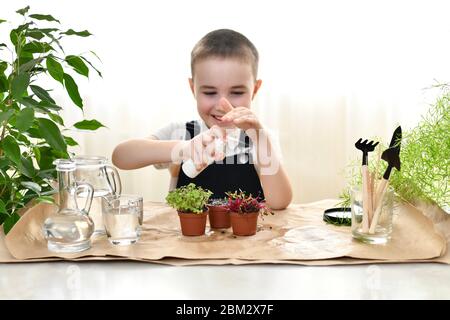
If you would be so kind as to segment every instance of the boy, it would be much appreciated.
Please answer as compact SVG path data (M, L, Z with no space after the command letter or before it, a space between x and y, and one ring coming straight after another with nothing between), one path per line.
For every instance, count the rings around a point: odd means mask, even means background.
M220 29L208 33L196 44L191 54L191 66L192 78L188 79L191 90L197 102L197 109L201 120L184 123L173 123L161 129L148 138L142 139L133 139L119 144L115 149L112 156L112 163L122 170L135 169L150 165L158 167L168 167L172 177L172 187L186 185L191 182L210 190L214 193L213 198L223 198L226 191L242 190L265 199L268 205L273 209L285 209L292 200L292 190L287 176L279 162L279 157L272 146L266 131L250 108L251 104L261 85L261 80L257 80L258 60L259 56L256 48L245 36L232 30ZM224 153L215 148L217 139L227 140L227 128L241 128L241 143L247 147L254 147L254 153L232 155L226 158ZM197 170L201 172L194 178L188 177L180 168L180 164L190 159L193 161Z

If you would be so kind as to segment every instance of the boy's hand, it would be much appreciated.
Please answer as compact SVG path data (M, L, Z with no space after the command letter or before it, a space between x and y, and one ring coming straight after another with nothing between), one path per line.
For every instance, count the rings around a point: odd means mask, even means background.
M211 160L218 161L223 159L225 155L222 151L216 149L216 140L220 138L220 139L225 140L225 130L217 126L212 126L209 130L199 134L190 140L184 142L182 149L182 156L183 160L192 159L198 171L202 170L204 167L208 166Z
M258 130L263 128L259 121L256 115L252 111L251 109L244 107L237 107L233 108L233 107L226 99L222 99L220 103L223 109L227 112L221 119L224 124L232 124L237 127L245 131L249 129L253 129Z

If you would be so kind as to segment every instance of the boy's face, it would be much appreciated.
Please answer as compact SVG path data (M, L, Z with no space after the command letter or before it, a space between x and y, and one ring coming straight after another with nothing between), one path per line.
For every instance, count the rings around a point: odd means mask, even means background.
M197 101L197 106L199 115L209 128L215 125L220 125L220 118L227 113L223 105L220 101L223 98L227 99L233 107L243 107L250 108L251 102L258 90L261 84L261 80L255 80L252 72L252 68L250 63L234 58L220 58L213 57L200 60L194 66L194 78L189 80L191 89Z

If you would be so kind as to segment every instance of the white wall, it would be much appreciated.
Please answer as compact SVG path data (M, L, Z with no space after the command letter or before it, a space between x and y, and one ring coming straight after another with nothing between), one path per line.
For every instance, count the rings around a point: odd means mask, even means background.
M260 75L264 84L253 106L268 127L279 131L285 165L294 186L295 202L304 202L337 196L345 184L343 171L349 160L359 155L352 145L360 137L381 136L387 143L397 123L408 129L418 121L432 99L424 88L434 84L434 79L450 82L450 29L448 1L275 1L184 1L180 0L154 1L104 1L68 0L13 1L1 0L0 18L14 20L17 16L14 11L29 4L33 13L51 14L62 21L63 26L79 30L87 29L95 35L89 38L70 37L64 44L68 54L77 54L92 49L102 58L103 80L93 74L89 80L77 77L85 104L85 117L97 119L109 127L94 133L76 133L82 148L75 149L77 153L110 156L114 146L124 139L146 136L155 129L173 120L190 120L196 116L195 104L188 87L190 52L195 42L208 32L217 28L231 28L241 32L254 42L260 53ZM168 174L150 167L135 171L121 172L125 192L142 194L148 200L163 200L168 188ZM53 84L56 99L67 108L64 113L68 124L81 119L81 112L71 102L58 85ZM7 41L6 25L0 25L1 42Z

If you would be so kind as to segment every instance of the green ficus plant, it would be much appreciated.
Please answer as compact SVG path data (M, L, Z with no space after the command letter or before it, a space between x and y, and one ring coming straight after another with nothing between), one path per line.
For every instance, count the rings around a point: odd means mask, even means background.
M190 183L189 185L180 187L169 192L166 198L167 203L171 206L177 210L181 212L192 213L203 213L206 209L206 205L212 193L211 191L207 190L195 185L194 183Z
M59 30L60 21L48 14L29 14L29 6L16 11L23 19L22 24L5 31L9 23L0 18L0 223L7 234L20 217L18 211L33 199L43 202L54 202L51 195L54 191L51 185L56 176L53 161L58 158L66 158L70 156L68 147L77 145L76 141L67 134L71 128L86 130L95 130L104 126L95 119L80 121L68 127L59 113L62 108L51 96L53 88L44 88L41 83L45 80L53 80L55 85L65 91L76 106L83 111L83 102L76 83L72 75L76 73L89 78L89 71L94 69L101 78L101 74L84 55L67 55L62 46L62 40L67 37L87 37L92 35L87 30L78 32L72 29ZM41 27L42 23L50 26Z

